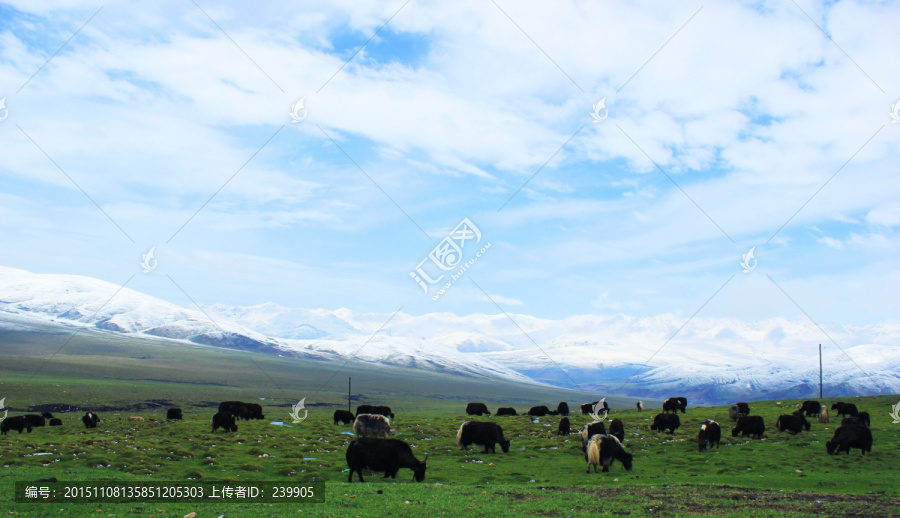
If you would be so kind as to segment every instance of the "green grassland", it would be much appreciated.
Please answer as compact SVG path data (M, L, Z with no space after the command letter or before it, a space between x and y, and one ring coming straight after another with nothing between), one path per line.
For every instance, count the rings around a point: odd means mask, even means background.
M337 377L354 376L354 394L363 393L359 401L388 404L395 408L397 437L411 444L419 459L429 454L426 481L415 484L410 470L401 470L396 480L368 474L365 483L348 483L344 453L351 439L348 426L332 424L331 413L347 400L337 385L316 391L340 366L253 355L268 377L252 366L241 351L157 349L148 343L94 345L97 337L86 337L47 362L46 342L6 335L0 355L0 393L18 416L30 405L61 403L104 409L98 429L86 430L80 422L81 413L57 413L65 426L36 428L33 433L0 435L0 512L5 516L180 517L195 511L199 517L288 516L592 516L598 514L642 516L734 515L739 516L900 516L900 427L887 415L898 397L845 398L871 414L874 445L870 455L827 456L824 446L838 423L812 423L812 430L794 436L773 430L777 415L795 410L799 400L751 402L751 412L766 419L768 435L763 441L731 437L727 407L688 407L674 436L648 430L658 405L639 414L626 398L611 407L626 426L625 448L634 454L634 470L626 471L616 462L609 473L587 473L579 435L556 436L558 417L484 417L501 424L512 445L509 453L481 454L479 449L464 452L455 445L456 430L467 418L463 413L467 399L487 400L493 410L503 401L523 412L531 405L567 399L572 407L582 402L570 393L470 379L416 375L400 370L372 370L350 364ZM324 481L324 504L122 503L61 505L12 503L13 483L48 477L66 481L118 480L123 481ZM267 420L240 422L238 433L210 433L211 403L230 398L262 403ZM710 417L722 423L725 434L720 449L698 453L695 439L700 423ZM290 421L288 406L307 395L308 419L291 427L273 426L269 420ZM184 421L165 421L164 407L170 403L184 408ZM574 429L588 423L588 416L570 416ZM143 416L143 422L128 421L129 416Z

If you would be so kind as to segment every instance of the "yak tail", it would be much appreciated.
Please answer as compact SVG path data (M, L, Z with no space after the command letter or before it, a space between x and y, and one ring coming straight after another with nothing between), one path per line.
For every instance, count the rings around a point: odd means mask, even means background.
M592 440L588 445L587 457L588 467L592 466L596 466L600 465L601 453L601 441L597 440Z
M462 446L462 440L463 430L467 423L469 422L464 422L460 427L457 434L457 444L458 446Z

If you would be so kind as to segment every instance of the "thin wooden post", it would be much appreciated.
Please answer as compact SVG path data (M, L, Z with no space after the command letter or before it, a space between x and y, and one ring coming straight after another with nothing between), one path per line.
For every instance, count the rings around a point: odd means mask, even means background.
M819 372L820 376L819 377L819 383L820 393L819 398L822 399L823 397L823 382L822 351L822 347L819 343L819 368L820 366Z

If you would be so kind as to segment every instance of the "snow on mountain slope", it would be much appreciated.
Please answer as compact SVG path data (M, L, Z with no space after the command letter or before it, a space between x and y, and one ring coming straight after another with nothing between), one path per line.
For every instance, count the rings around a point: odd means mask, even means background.
M817 343L824 344L825 391L842 395L900 393L900 324L891 321L862 326L823 324L821 329L807 320L770 319L750 322L732 318L695 318L686 323L684 318L669 314L644 317L621 315L577 315L555 321L522 314L503 315L432 313L423 315L362 313L346 309L294 309L270 303L253 306L208 305L202 311L185 308L127 289L95 279L66 275L40 275L0 266L0 326L19 326L29 317L73 325L90 325L102 331L164 337L220 346L250 348L270 353L289 352L327 358L340 358L433 371L578 388L594 393L663 398L677 392L699 403L722 403L742 399L812 396L817 391L818 371ZM851 359L828 339L833 338Z
M232 308L220 305L209 306L202 311L181 307L153 297L97 279L70 275L35 274L22 270L0 267L0 327L21 330L31 321L72 327L89 326L101 331L153 336L202 344L271 353L291 352L318 358L353 358L363 361L460 375L503 379L535 384L532 380L516 372L483 359L467 357L457 351L433 347L422 339L377 336L371 339L368 333L361 333L333 312L325 310L294 310L271 304L242 308ZM233 322L231 318L258 326L264 333ZM280 336L270 337L265 331L277 332ZM327 334L334 339L318 340Z

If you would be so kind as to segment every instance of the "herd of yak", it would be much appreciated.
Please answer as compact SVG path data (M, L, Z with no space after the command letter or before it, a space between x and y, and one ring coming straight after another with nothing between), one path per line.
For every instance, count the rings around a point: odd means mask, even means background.
M363 469L384 473L384 478L395 478L401 468L412 469L415 481L422 482L425 477L427 454L422 461L416 459L409 444L393 437L394 430L389 423L395 416L388 406L359 405L355 415L348 410L335 410L334 423L352 424L353 432L358 438L351 442L345 455L349 471L348 482L352 482L354 471L363 483ZM581 405L581 413L596 418L593 422L586 424L581 433L582 445L588 473L601 467L606 473L614 461L619 461L626 470L631 470L633 456L624 449L625 425L619 418L612 419L607 430L605 421L610 409L604 400ZM847 452L852 448L860 449L863 455L871 451L872 443L869 414L858 410L854 404L839 402L830 407L839 416L845 416L826 447L828 454ZM511 442L504 437L501 425L487 421L467 421L462 424L457 433L457 445L466 450L473 444L483 447L483 453L495 453L497 444L505 454L509 452ZM236 401L221 402L212 420L212 433L221 428L228 433L238 431L237 420L265 419L261 405ZM806 417L815 417L821 423L829 422L829 409L817 401L805 401L797 411L779 416L775 426L777 431L797 434L812 427ZM729 417L735 424L731 431L732 437L745 436L761 438L765 435L765 423L761 416L750 415L749 403L741 402L730 406ZM688 401L682 397L673 397L666 400L649 429L656 431L674 433L680 426L678 412L685 413ZM6 434L11 430L32 432L33 427L63 425L61 420L46 412L5 418L0 425L0 433ZM558 435L571 434L568 403L560 402L555 411L543 405L532 407L526 415L533 417L556 415L563 416L559 423ZM701 424L697 437L699 452L720 445L721 426L711 418ZM484 403L468 403L466 413L471 416L492 415ZM100 420L95 412L87 412L81 419L87 429L96 428ZM167 420L183 419L181 408L168 408ZM496 416L517 416L517 412L511 407L500 407ZM643 402L637 402L637 411L643 411ZM134 421L143 421L142 417L128 417Z

